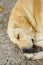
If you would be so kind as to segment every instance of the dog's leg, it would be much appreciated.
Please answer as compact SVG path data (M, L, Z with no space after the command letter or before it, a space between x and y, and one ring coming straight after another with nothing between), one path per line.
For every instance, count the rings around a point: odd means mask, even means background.
M43 59L43 51L40 52L32 54L26 53L25 52L24 56L30 59L34 60L39 59Z

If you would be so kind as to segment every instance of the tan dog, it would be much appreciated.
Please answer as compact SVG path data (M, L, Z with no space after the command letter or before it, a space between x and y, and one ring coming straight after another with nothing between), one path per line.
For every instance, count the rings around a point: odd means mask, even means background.
M14 43L18 44L18 45L20 48L21 49L25 52L29 52L28 51L30 52L31 48L32 50L33 45L35 45L43 48L43 1L41 0L18 0L18 1L13 9L8 23L8 27L7 31L10 38ZM38 59L42 59L43 57L43 51L40 52L36 53L31 54L33 53L31 53L24 53L25 56L30 59L30 58L34 60Z

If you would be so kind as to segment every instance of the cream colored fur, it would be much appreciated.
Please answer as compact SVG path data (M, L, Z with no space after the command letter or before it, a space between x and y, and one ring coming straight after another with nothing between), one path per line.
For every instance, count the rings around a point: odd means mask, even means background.
M32 48L33 44L32 39L34 39L34 45L38 46L43 48L43 0L18 0L18 1L14 7L11 13L10 19L9 17L8 27L7 31L10 38L14 43L19 44L17 45L21 48L19 49L26 48L30 48L28 49ZM32 54L26 54L28 53L24 54L27 58L30 58L34 60L38 59L42 59L43 57L43 51L41 52L40 52Z

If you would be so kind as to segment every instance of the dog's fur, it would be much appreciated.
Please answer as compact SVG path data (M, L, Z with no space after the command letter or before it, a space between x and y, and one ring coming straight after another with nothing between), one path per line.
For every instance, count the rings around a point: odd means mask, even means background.
M14 43L18 44L18 45L20 48L21 49L25 48L30 49L34 46L32 45L35 45L43 48L43 1L41 0L18 0L18 1L14 7L11 14L8 24L8 28L7 31L10 38ZM36 53L32 54L27 53L23 54L28 58L30 58L34 60L38 59L42 59L43 57L43 51L41 52ZM34 39L34 43L33 44L32 39Z

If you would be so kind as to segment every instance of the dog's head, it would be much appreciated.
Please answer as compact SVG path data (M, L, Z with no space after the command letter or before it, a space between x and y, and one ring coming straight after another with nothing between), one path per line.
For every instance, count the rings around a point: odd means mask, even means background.
M23 50L23 52L30 52L31 48L32 49L34 41L34 34L32 33L32 29L28 29L18 28L12 28L10 29L9 27L8 32L9 36L11 40L19 46L19 48Z

